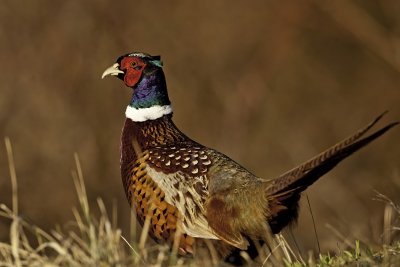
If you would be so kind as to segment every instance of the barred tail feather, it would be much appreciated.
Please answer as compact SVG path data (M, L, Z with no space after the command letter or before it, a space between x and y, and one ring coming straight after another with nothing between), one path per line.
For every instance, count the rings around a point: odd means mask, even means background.
M371 123L346 139L331 147L310 160L281 175L277 178L271 181L271 183L266 189L266 194L268 201L268 210L270 210L270 218L268 218L271 228L274 233L278 232L288 224L297 218L298 201L300 198L300 193L333 168L344 159L379 137L400 122L394 122L389 124L366 137L362 138L382 117L387 112L385 112L372 121Z

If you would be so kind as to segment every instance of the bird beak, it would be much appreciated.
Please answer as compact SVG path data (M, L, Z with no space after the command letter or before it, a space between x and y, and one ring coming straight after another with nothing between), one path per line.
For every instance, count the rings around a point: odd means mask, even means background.
M115 64L105 70L102 75L102 79L107 76L110 75L115 76L121 73L125 73L119 69L119 65L120 64L116 63Z

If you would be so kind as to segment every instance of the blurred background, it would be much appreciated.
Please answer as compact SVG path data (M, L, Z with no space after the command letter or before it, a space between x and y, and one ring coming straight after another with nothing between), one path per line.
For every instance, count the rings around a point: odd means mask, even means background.
M129 232L129 208L123 192L119 171L119 140L130 92L118 79L100 79L102 72L124 53L138 51L162 55L176 124L192 138L225 153L261 177L273 178L356 131L384 110L389 110L386 120L400 120L400 1L320 1L316 0L294 1L200 1L53 1L49 0L21 1L2 0L0 7L0 138L10 137L13 145L18 179L21 216L44 228L52 228L57 224L64 225L73 218L71 208L78 205L71 174L74 167L74 151L79 154L89 197L95 209L97 197L103 198L109 210L117 202L119 225L127 236ZM378 191L386 195L396 203L400 203L400 129L394 129L382 138L347 160L311 187L307 192L315 219L321 247L324 251L345 247L344 240L337 235L379 244L382 240L384 204L373 199ZM300 220L293 232L302 250L317 250L308 202L302 198ZM11 188L5 146L0 144L0 202L11 206ZM9 222L0 218L0 240L8 240Z

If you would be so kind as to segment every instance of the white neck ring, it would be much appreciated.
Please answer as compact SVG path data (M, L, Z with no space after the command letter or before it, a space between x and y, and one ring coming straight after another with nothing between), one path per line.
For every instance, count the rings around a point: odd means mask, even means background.
M154 120L159 118L165 115L172 113L172 106L170 105L165 105L163 106L157 105L147 108L140 108L138 109L128 105L125 113L126 117L136 122L141 122L149 120Z

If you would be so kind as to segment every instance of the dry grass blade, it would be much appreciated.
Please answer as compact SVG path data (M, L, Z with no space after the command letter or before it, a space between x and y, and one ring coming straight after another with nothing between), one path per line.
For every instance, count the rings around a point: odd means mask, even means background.
M270 252L264 260L262 266L266 266L266 265L268 261L276 250L279 249L279 248L281 244L278 243Z
M10 174L12 186L12 203L13 215L14 219L11 225L10 237L11 243L12 254L14 259L14 263L17 267L21 266L21 263L18 251L19 245L19 229L18 206L18 194L17 179L12 148L10 139L7 136L5 139L5 144L6 148Z
M122 236L121 235L122 240L127 244L125 245L128 245L133 253L134 253L137 258L140 258L140 255L139 254L126 239Z
M383 244L386 245L390 245L391 243L392 236L391 234L393 229L392 228L392 219L394 214L394 210L392 206L390 204L386 204L384 210L383 230Z
M7 154L8 161L9 165L9 170L11 179L12 187L12 206L14 214L17 215L18 213L18 192L17 179L15 166L13 153L10 139L7 136L5 139L5 143Z
M178 252L179 247L182 234L183 234L181 224L182 226L182 222L181 218L178 218L177 223L177 225L175 234L173 243L171 256L175 258Z
M142 230L139 242L139 248L141 252L144 256L146 255L145 246L148 235L149 230L150 226L151 218L149 211L146 217L143 226L143 230Z
M308 194L306 194L306 196L307 202L311 217L313 225L314 233L317 243L318 247L318 251L320 255L321 253L320 243L319 241L316 225L313 213L311 206L311 205ZM382 113L381 117L383 115Z
M205 240L205 243L209 251L211 258L212 263L215 267L218 263L218 254L214 246L210 240Z
M22 265L21 264L19 253L19 249L20 245L19 240L19 220L20 219L16 218L12 222L10 231L11 249L14 260L14 264L18 267Z

